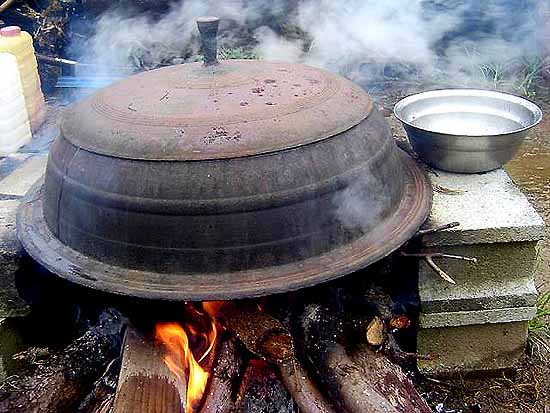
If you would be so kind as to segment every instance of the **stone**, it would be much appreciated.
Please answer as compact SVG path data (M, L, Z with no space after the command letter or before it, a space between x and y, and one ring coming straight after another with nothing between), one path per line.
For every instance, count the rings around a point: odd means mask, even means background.
M44 174L48 156L43 154L30 157L20 165L10 174L1 180L0 181L0 194L4 195L23 196L34 183Z
M476 324L458 327L429 328L419 330L417 349L421 353L428 353L437 356L432 360L418 360L418 367L422 374L433 377L443 377L462 376L484 372L488 373L515 367L523 355L527 339L528 321L518 321L520 322L485 324Z
M459 174L437 171L437 175L430 173L430 178L434 187L434 194L432 211L425 225L425 229L456 221L460 223L460 226L424 237L423 241L426 246L454 245L500 243L523 241L538 241L543 238L545 226L544 222L528 200L514 184L506 172L502 168L482 174Z
M0 203L0 317L6 317L23 316L27 314L29 310L28 305L20 298L15 285L15 275L18 268L22 252L22 247L17 239L16 230L16 216L17 208L19 204L19 200L2 200Z

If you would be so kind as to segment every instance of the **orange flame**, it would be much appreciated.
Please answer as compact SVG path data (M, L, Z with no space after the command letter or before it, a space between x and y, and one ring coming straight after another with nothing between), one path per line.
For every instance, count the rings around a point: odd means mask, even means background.
M173 322L158 323L156 326L156 338L166 346L166 354L164 358L164 362L171 372L183 382L185 382L187 372L186 412L190 413L196 410L200 404L208 379L209 373L200 364L211 352L214 347L217 337L217 330L214 317L223 304L223 302L205 302L203 305L204 312L210 316L210 328L208 332L201 332L191 323L187 323L184 328L179 323ZM197 360L191 350L190 339L193 343L197 342L204 343L199 347L206 349Z

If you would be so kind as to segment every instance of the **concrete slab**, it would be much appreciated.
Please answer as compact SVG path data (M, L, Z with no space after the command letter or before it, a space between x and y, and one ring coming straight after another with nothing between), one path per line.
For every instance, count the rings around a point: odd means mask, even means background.
M439 171L435 174L430 174L430 178L434 187L434 195L432 211L425 227L429 228L455 221L460 222L461 226L424 237L424 243L428 246L455 245L504 242L529 241L540 241L544 235L544 222L526 198L514 184L506 172L502 168L494 171L482 174L456 174Z
M528 321L491 324L470 325L454 327L419 329L417 348L420 353L429 353L438 356L433 360L418 360L418 366L420 371L427 376L438 377L461 376L489 372L515 367L524 354L527 337Z
M44 174L47 161L47 155L43 154L30 157L26 160L16 169L10 174L0 181L0 194L6 195L23 196L28 190L33 183L34 183Z
M464 326L478 324L484 324L507 323L521 321L529 321L536 315L536 306L524 307L502 308L486 310L466 311L443 312L439 313L420 314L419 323L421 328L429 329L439 327L449 327Z
M9 175L25 161L32 155L27 154L16 153L7 156L0 160L0 181Z

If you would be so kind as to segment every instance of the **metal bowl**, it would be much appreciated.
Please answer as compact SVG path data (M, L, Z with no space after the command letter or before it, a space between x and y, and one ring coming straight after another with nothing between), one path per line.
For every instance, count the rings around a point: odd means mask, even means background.
M448 89L425 92L406 97L397 103L394 110L395 116L403 123L413 148L422 159L433 167L451 172L474 173L489 171L500 167L513 158L521 145L529 130L542 120L542 112L537 105L521 97L493 91L470 89Z

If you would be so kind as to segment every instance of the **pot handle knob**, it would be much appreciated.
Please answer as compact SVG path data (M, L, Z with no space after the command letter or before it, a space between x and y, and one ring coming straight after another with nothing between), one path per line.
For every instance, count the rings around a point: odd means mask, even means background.
M211 16L197 17L197 25L201 36L202 52L204 56L204 65L207 66L216 65L219 63L217 59L217 37L219 22L219 18Z

